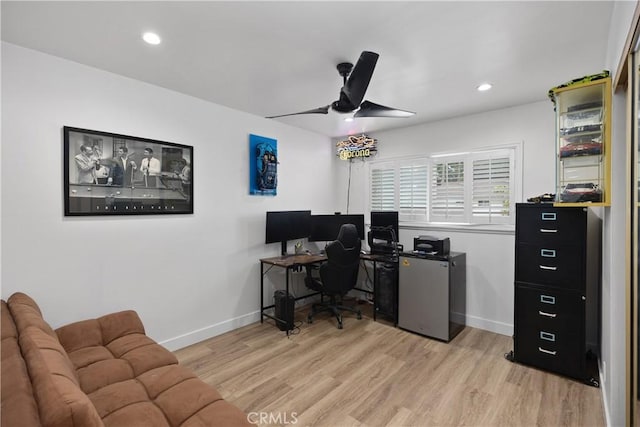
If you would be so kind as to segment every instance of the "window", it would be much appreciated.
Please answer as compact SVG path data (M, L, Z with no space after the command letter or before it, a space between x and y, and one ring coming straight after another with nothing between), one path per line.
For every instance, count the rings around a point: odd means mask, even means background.
M396 192L395 179L395 171L392 164L378 164L371 167L370 203L371 210L396 210L395 197Z
M515 222L514 202L521 183L516 178L516 161L519 157L520 145L512 145L508 147L463 153L438 155L424 158L400 159L391 161L370 163L370 210L398 210L400 222L427 222L469 224L511 224Z
M428 212L427 200L428 176L428 164L426 158L407 161L396 161L380 163L373 163L370 168L370 210L384 211L385 210L398 211L400 221L426 221Z

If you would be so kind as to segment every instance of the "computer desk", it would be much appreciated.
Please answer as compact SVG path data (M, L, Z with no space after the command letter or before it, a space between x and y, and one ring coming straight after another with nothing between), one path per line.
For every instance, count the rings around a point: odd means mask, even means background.
M322 254L300 254L298 255L287 255L260 259L261 269L260 290L261 312L260 322L263 323L265 317L272 319L277 322L286 323L285 319L280 319L273 315L265 313L264 311L275 307L275 303L264 307L264 287L265 265L272 267L285 268L285 285L286 295L289 295L290 271L302 267L321 263L327 260L326 256ZM360 260L372 262L374 271L373 290L369 290L360 288L353 288L356 290L371 294L373 294L374 307L373 314L374 321L376 318L375 290L376 286L375 280L376 268L377 262L382 262L387 263L391 262L389 255L384 255L364 253L360 255ZM314 292L294 298L296 301L320 294L320 292ZM394 319L394 325L398 320Z
M277 318L276 316L265 313L264 311L275 307L275 303L264 307L264 278L265 274L264 267L266 265L278 267L285 269L285 283L286 295L289 295L290 271L298 268L304 266L321 263L327 260L326 255L302 254L297 255L287 255L260 259L261 269L260 291L261 311L260 320L262 324L265 316L281 323L286 324L286 320ZM302 296L296 297L295 301L319 294L321 292L313 292ZM290 333L287 329L287 335Z

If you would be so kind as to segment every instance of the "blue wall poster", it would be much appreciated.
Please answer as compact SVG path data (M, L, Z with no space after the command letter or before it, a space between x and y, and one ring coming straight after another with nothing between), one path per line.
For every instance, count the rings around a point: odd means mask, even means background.
M278 163L277 148L277 140L256 135L249 134L250 180L249 193L252 195L271 195L275 196L277 193L277 167Z

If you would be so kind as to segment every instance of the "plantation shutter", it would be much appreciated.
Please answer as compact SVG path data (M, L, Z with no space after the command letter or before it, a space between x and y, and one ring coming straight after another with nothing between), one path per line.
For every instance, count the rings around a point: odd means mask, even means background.
M512 197L512 160L508 154L497 153L495 154L473 160L472 206L471 211L473 223L508 223L510 217Z
M465 174L464 168L465 162L461 159L445 159L437 158L432 160L431 185L430 212L430 221L459 222L465 221L465 187L464 182Z
M428 178L428 167L425 161L424 163L413 164L399 167L399 214L405 220L426 221L427 217L427 200Z
M382 211L385 210L395 210L395 198L396 194L395 187L395 170L392 164L388 164L384 165L376 165L371 168L370 210Z

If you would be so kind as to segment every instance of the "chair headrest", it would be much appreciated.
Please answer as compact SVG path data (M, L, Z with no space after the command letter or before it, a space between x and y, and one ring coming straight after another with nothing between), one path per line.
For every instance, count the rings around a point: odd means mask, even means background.
M343 224L340 229L337 238L338 242L339 240L345 248L352 248L356 246L360 239L359 238L356 226L353 224Z

